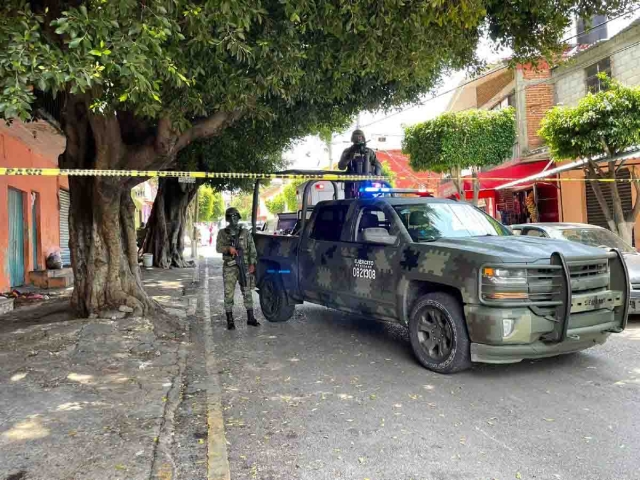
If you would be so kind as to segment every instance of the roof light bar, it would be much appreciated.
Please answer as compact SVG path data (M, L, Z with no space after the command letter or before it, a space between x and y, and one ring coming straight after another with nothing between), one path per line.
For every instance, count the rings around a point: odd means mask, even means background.
M408 194L415 194L420 196L431 197L434 195L425 189L406 189L400 188L378 187L363 187L359 189L359 193L385 193Z

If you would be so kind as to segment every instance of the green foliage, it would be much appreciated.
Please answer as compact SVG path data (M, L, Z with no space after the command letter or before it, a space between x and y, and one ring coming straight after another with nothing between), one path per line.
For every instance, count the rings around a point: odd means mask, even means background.
M281 213L285 211L285 196L281 193L272 198L272 199L265 202L267 208L272 214L276 214Z
M292 180L283 188L283 195L285 200L286 208L286 212L298 212L298 205L297 188L305 182L302 180Z
M463 0L454 3L359 0L348 2L317 2L313 0L274 0L252 1L131 0L4 0L0 9L0 117L30 119L35 89L54 92L85 93L87 102L97 112L126 111L147 119L169 116L177 129L184 129L195 119L206 117L217 111L249 111L259 119L274 115L270 101L281 100L287 104L325 102L339 109L389 108L413 100L436 85L443 72L479 64L474 53L485 24L500 43L514 48L516 55L536 55L558 49L561 35L575 13L615 13L629 1L581 0L533 1Z
M234 207L237 208L240 214L243 221L248 221L251 219L252 207L252 195L245 193L239 193L232 196L230 203L230 207Z
M382 163L381 161L382 171L382 175L385 176L392 187L395 187L397 174L391 168L388 162L383 161Z
M213 199L213 206L211 218L211 221L217 222L224 217L225 209L225 205L224 200L220 192L214 192Z
M631 146L640 146L640 87L629 88L614 81L609 81L607 90L594 94L589 94L580 100L576 107L556 107L549 111L541 123L540 136L546 141L555 160L582 158L590 158L600 155L610 156L618 154Z
M208 185L200 186L198 193L198 222L208 222L212 220L213 209L214 203L214 193L212 189Z
M472 167L479 167L500 164L509 157L516 139L515 124L515 110L510 108L495 111L471 110L454 113L446 113L434 119L406 128L402 151L410 156L410 166L416 171L424 171L445 172Z

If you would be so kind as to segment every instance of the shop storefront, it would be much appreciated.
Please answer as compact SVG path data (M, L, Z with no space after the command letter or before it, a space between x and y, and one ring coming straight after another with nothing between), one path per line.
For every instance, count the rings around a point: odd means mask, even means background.
M506 225L525 223L550 222L559 222L558 195L558 190L555 183L543 182L537 182L532 184L523 186L516 189L505 189L497 190L496 194L497 198L496 203L497 219Z
M501 166L478 174L480 189L478 199L478 208L505 224L540 222L559 222L558 191L555 182L542 181L526 184L510 189L502 189L501 186L507 183L541 173L549 167L549 161L540 161L527 163L513 163ZM445 198L459 198L452 181L450 181L440 186L439 195ZM471 177L464 177L463 184L466 200L470 202L473 198L473 186Z

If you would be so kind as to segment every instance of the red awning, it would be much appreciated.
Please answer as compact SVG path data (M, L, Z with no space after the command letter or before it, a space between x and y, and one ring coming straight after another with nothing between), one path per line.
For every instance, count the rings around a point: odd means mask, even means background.
M540 173L541 173L550 162L546 160L528 163L519 163L507 166L497 167L491 170L479 173L478 176L480 180L480 190L491 190L506 183ZM465 191L472 191L472 181L469 176L464 178L463 187Z

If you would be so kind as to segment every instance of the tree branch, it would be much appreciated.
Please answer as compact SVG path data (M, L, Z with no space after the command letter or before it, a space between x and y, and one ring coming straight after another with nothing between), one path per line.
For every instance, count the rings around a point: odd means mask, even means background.
M615 232L618 230L613 220L612 215L599 183L597 180L599 176L594 167L595 163L590 160L587 165L587 168L585 172L585 176L596 181L589 182L593 190L597 200L601 208L607 222L611 230Z
M631 180L636 191L636 197L635 202L632 209L627 214L625 220L628 223L635 223L636 219L640 213L640 183L638 178L635 174L635 166L630 171Z
M613 157L611 150L605 140L603 136L601 136L600 139L602 146L609 158Z
M225 128L239 119L243 115L242 111L237 110L232 112L217 112L206 119L196 123L189 129L180 135L175 146L175 154L196 140L216 136Z
M622 160L618 166L617 166L615 170L615 173L616 175L623 166L626 162L628 160L624 159L626 160Z
M597 170L597 174L604 178L608 176L607 175L596 162L589 158L588 163L589 167L593 170L594 175L596 174L594 170Z

